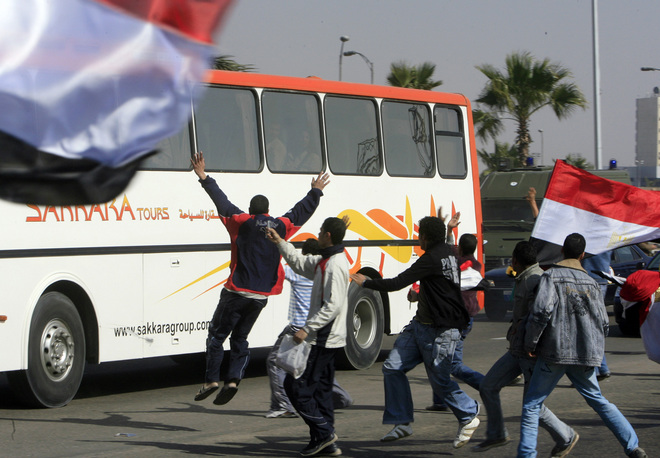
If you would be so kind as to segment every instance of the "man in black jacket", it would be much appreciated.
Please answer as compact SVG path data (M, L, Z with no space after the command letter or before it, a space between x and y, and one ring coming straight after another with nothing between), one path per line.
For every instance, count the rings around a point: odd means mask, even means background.
M413 410L412 394L406 373L423 361L434 391L440 394L459 422L458 432L453 444L454 448L460 448L468 442L479 424L478 414L479 404L462 391L450 375L453 354L461 335L461 330L467 327L470 318L461 296L459 267L451 246L445 243L446 229L442 220L436 217L426 217L419 221L419 236L420 246L425 252L412 266L392 279L370 279L361 274L354 274L350 277L360 286L381 291L394 291L402 289L419 280L420 286L416 315L397 339L383 367L385 391L385 409L382 423L395 425L393 429L380 440L392 441L412 434Z

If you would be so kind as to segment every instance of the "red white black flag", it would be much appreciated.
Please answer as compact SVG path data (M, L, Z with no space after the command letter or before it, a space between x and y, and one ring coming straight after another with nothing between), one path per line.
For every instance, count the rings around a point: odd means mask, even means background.
M561 259L560 250L567 235L576 232L582 234L586 240L586 253L594 255L623 246L660 238L660 192L644 190L625 184L602 178L558 160L555 165L541 208L532 233L532 241L537 246L539 263L546 264L556 262Z
M1 0L0 5L0 198L21 202L55 205L107 202L124 189L132 177L140 160L152 152L159 141L178 132L188 119L194 83L201 81L213 55L212 36L232 0Z

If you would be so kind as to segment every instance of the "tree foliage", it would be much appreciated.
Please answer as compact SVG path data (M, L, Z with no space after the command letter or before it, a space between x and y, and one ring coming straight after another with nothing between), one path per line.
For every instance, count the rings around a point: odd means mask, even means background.
M564 160L568 164L584 170L594 169L594 166L585 159L585 158L578 154L574 155L569 153Z
M503 72L489 64L476 67L489 79L476 101L488 108L489 112L483 114L484 124L477 129L477 133L493 137L502 130L501 120L513 120L517 126L515 142L518 154L523 162L529 154L529 146L532 141L529 128L532 115L544 107L551 107L558 119L565 119L578 108L585 108L587 104L586 99L578 87L574 83L566 81L572 76L570 71L559 64L550 62L547 58L541 61L537 60L528 52L518 52L507 55Z
M240 64L233 59L233 56L226 55L222 55L214 58L212 64L212 68L216 70L236 71L243 72L250 72L255 71L255 67L253 65L245 64Z
M403 61L391 63L390 72L387 78L387 82L392 86L419 89L430 90L443 84L441 80L432 80L433 73L435 72L436 65L429 62L425 62L417 66L410 65Z
M490 172L499 170L502 164L506 164L506 168L512 168L523 167L524 163L518 154L516 147L507 143L500 143L495 140L495 149L493 153L489 153L484 149L479 149L477 152L479 157L488 168L481 174L484 176L489 174Z

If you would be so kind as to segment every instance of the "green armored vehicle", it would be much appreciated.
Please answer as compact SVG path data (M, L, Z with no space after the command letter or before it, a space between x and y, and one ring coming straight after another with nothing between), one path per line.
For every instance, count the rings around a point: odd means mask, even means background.
M504 320L508 311L512 309L513 279L506 274L506 267L510 266L512 252L517 242L530 239L535 219L530 205L526 198L530 187L536 188L536 205L540 209L552 171L552 167L531 167L527 168L493 172L484 178L481 185L485 269L486 273L485 278L490 281L492 286L485 294L485 312L489 319L496 321ZM610 170L589 171L597 175L612 180L630 184L630 178L627 171L614 169ZM624 247L620 250L630 250L637 247ZM633 258L632 252L628 257Z
M526 168L492 172L483 179L481 186L484 249L485 271L510 265L511 254L516 244L520 241L529 239L534 225L534 217L530 206L526 198L529 187L536 188L536 202L539 210L552 172L552 167L530 167ZM631 184L629 173L626 170L614 169L610 170L588 170L591 173L611 180Z

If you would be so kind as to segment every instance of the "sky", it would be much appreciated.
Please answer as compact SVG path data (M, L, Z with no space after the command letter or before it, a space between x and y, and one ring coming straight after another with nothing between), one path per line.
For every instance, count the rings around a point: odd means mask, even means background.
M406 0L237 0L216 37L218 54L233 56L238 63L253 65L259 73L304 77L313 75L330 80L339 80L340 35L350 36L343 51L358 51L373 62L375 84L385 84L391 63L402 60L414 66L426 61L437 64L433 79L444 81L435 91L462 93L474 102L488 80L476 67L487 63L503 70L506 56L512 52L528 51L538 59L548 58L572 71L572 80L583 92L588 102L587 110L578 109L567 119L559 121L548 106L532 116L530 128L533 140L530 150L544 164L552 164L552 159L563 158L568 154L580 155L593 165L596 161L595 134L592 0ZM621 166L633 166L635 158L635 132L636 98L653 96L653 86L660 86L660 72L641 72L640 67L660 67L660 0L598 0L597 4L600 66L601 168L606 168L611 158ZM358 55L342 58L342 80L369 84L371 72L366 62ZM506 132L498 137L498 141L514 144L515 126L508 122ZM492 151L492 143L477 142L477 147Z

